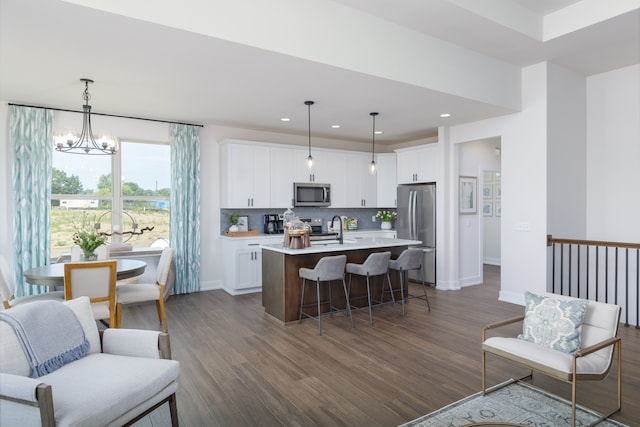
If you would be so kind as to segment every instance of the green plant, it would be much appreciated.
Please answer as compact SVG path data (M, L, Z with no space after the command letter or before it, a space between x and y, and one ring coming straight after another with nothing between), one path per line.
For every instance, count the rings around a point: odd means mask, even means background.
M79 227L74 224L75 229L76 229L73 235L73 242L81 248L86 259L91 258L98 247L105 244L107 240L106 236L97 232L88 219L85 211L82 217L82 221Z
M378 211L376 215L376 217L380 218L384 222L390 222L395 218L397 217L397 212L393 211Z
M228 217L228 219L229 225L233 226L237 226L239 222L239 214L237 211L233 211Z

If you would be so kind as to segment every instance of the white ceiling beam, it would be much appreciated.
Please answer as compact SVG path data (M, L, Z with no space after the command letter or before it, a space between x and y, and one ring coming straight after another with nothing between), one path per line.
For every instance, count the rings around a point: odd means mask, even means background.
M572 5L549 14L544 17L543 32L545 41L551 40L588 27L635 10L640 9L640 0L609 0L605 1L601 0L583 0Z
M260 0L229 1L225 0L158 0L153 2L122 0L66 0L72 3L179 29L275 52L461 97L513 110L520 109L520 71L518 67L398 25L329 0L272 0L267 2Z

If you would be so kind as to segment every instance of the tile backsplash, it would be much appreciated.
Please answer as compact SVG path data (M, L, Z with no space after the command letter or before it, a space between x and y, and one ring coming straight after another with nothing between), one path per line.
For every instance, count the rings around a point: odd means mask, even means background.
M323 208L300 207L292 209L299 218L321 218L323 221L323 231L326 231L326 223L331 220L334 215L353 217L358 219L358 230L375 230L380 229L380 219L376 218L376 222L372 222L372 218L378 212L379 208ZM258 230L261 234L263 231L263 215L268 214L280 214L285 212L286 208L282 209L220 209L221 214L220 219L221 234L229 228L228 217L231 213L236 212L249 218L249 229L254 230Z

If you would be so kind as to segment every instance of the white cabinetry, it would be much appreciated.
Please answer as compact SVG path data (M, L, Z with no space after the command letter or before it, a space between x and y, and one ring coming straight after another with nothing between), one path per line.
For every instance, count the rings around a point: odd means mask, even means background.
M221 143L220 156L221 171L220 180L220 190L221 208L228 209L257 208L275 208L282 209L292 206L293 190L293 183L300 182L331 183L331 208L395 207L396 182L394 154L378 155L378 175L370 175L369 170L371 158L370 154L338 150L320 149L312 150L314 165L311 171L307 170L306 165L308 150L291 146L235 140L228 140ZM381 199L382 204L377 203L379 193L383 195ZM378 182L385 187L378 192Z
M377 183L377 207L382 208L391 208L397 206L397 179L396 156L394 153L386 153L376 155L377 169L376 179Z
M371 158L368 154L352 153L346 155L346 180L344 184L347 190L347 207L376 207L376 176L369 173L369 169Z
M343 152L334 152L330 154L330 178L329 182L331 185L331 208L344 208L349 207L347 191L348 187L347 174L348 163L346 154Z
M221 148L221 208L270 208L270 155L268 147L248 144L232 144L222 143Z
M429 145L396 150L397 160L397 184L403 184L422 182L433 182L437 181L439 167L437 144L429 144Z
M259 245L281 242L283 238L281 235L277 237L235 238L220 237L221 249L224 256L224 278L223 289L228 293L232 295L237 295L255 292L260 292L262 288L262 251Z
M330 153L322 150L312 150L313 166L311 170L307 170L307 164L306 160L309 154L309 150L294 149L294 157L292 163L288 166L294 170L294 182L305 182L328 183L330 179Z
M283 209L293 206L293 182L295 181L293 167L294 161L302 161L295 155L297 150L289 148L271 148L270 154L271 168L271 187L270 191L271 207Z

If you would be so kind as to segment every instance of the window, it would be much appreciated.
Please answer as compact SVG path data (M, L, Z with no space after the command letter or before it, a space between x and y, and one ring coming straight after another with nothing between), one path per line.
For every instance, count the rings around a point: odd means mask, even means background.
M118 153L112 156L77 155L53 151L53 170L50 225L51 239L51 257L56 258L71 249L74 230L85 220L101 231L109 234L109 244L129 244L136 247L158 246L168 242L170 223L170 149L168 143L157 143L122 141Z

